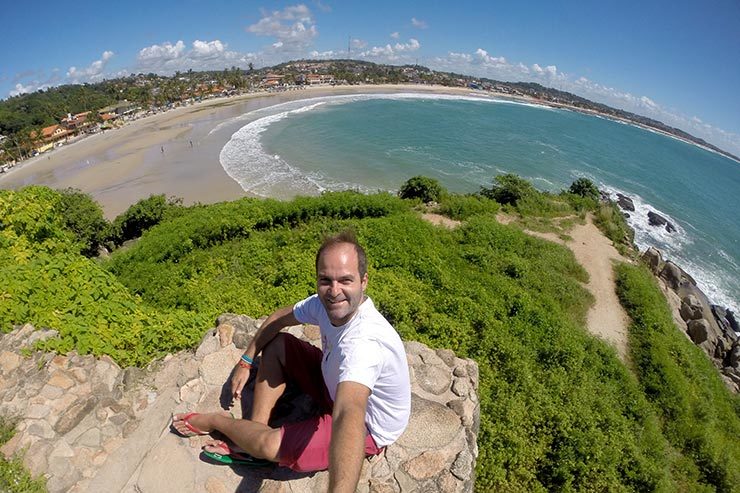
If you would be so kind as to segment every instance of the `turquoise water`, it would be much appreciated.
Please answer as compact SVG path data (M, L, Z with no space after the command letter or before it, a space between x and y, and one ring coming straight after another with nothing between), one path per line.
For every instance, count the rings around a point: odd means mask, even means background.
M284 197L316 193L326 189L395 190L409 177L420 174L436 178L453 192L470 192L491 184L496 174L511 172L527 178L540 189L554 191L566 188L578 177L587 177L613 195L620 192L632 197L637 209L628 220L636 231L636 242L641 250L654 245L689 272L713 301L737 310L740 305L740 229L737 217L740 205L740 163L684 142L633 126L565 110L480 98L398 94L326 97L289 103L244 116L248 123L236 132L220 153L221 162L227 172L246 190L259 195ZM657 211L679 228L674 235L648 225L647 211Z

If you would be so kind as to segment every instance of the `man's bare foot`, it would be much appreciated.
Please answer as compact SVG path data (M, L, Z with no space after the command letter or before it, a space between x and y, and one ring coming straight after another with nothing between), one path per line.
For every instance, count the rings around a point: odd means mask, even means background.
M232 417L229 412L209 413L198 413L192 412L173 415L171 427L181 436L188 437L199 435L206 435L210 433L214 430L213 421L212 417L219 416Z

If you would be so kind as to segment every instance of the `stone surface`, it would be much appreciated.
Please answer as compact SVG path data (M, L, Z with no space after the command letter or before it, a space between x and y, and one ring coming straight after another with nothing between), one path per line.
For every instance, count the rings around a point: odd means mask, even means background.
M708 340L709 328L709 323L704 319L700 319L698 320L691 320L688 325L688 333L692 340L696 344L700 344Z
M277 466L263 468L225 467L206 461L199 451L206 437L184 439L169 432L171 412L196 410L202 412L224 408L224 386L242 350L236 343L241 340L245 347L261 322L240 315L224 314L218 320L230 327L209 330L196 352L181 352L150 364L146 369L121 369L110 359L76 355L54 356L36 352L26 359L18 356L29 340L55 336L53 331L36 331L29 324L0 337L0 384L0 414L13 414L19 418L15 436L1 448L7 458L24 449L33 450L22 459L34 475L46 474L49 492L119 491L127 493L162 492L269 492L304 493L327 490L329 473L299 474ZM474 361L458 359L450 350L432 350L417 342L405 342L413 375L418 375L412 386L412 415L408 428L398 441L364 463L357 491L405 493L416 491L472 492L479 407L477 403L478 368ZM286 403L292 416L300 416L314 411L310 399L298 398ZM289 331L314 344L320 343L318 327L296 326ZM244 392L247 397L253 389L250 382ZM232 341L222 346L231 333Z

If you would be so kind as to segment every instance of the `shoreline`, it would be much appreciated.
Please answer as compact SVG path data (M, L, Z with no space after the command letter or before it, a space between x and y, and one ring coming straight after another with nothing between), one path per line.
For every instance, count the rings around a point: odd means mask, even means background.
M91 195L102 207L106 218L111 220L136 202L153 194L181 197L186 205L198 203L212 203L252 196L227 174L219 160L219 153L231 136L228 128L209 134L216 126L242 114L287 102L332 95L375 94L407 92L472 96L472 89L426 85L390 85L321 86L292 91L251 93L224 98L216 98L137 119L120 128L88 136L21 163L0 176L0 189L13 189L28 185L44 185L59 189L77 188ZM507 96L481 92L482 99ZM537 102L520 99L529 103Z

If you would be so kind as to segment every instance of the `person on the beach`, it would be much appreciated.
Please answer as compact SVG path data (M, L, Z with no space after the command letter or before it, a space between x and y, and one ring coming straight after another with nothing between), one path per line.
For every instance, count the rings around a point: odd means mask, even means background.
M251 419L236 419L223 413L173 415L173 428L182 435L189 436L219 431L250 456L266 459L297 471L315 471L329 469L329 491L354 491L358 483L363 457L379 453L398 438L406 428L410 414L410 384L406 355L400 337L365 294L368 278L365 252L351 233L346 232L324 240L316 256L317 294L272 313L258 330L235 369L231 382L233 398L239 399L255 357L262 354L255 385ZM319 405L322 415L302 422L285 424L279 429L268 426L270 415L288 380L295 383ZM301 323L317 324L320 328L323 351L280 330ZM205 445L205 450L218 457L238 456L226 442L215 440Z

